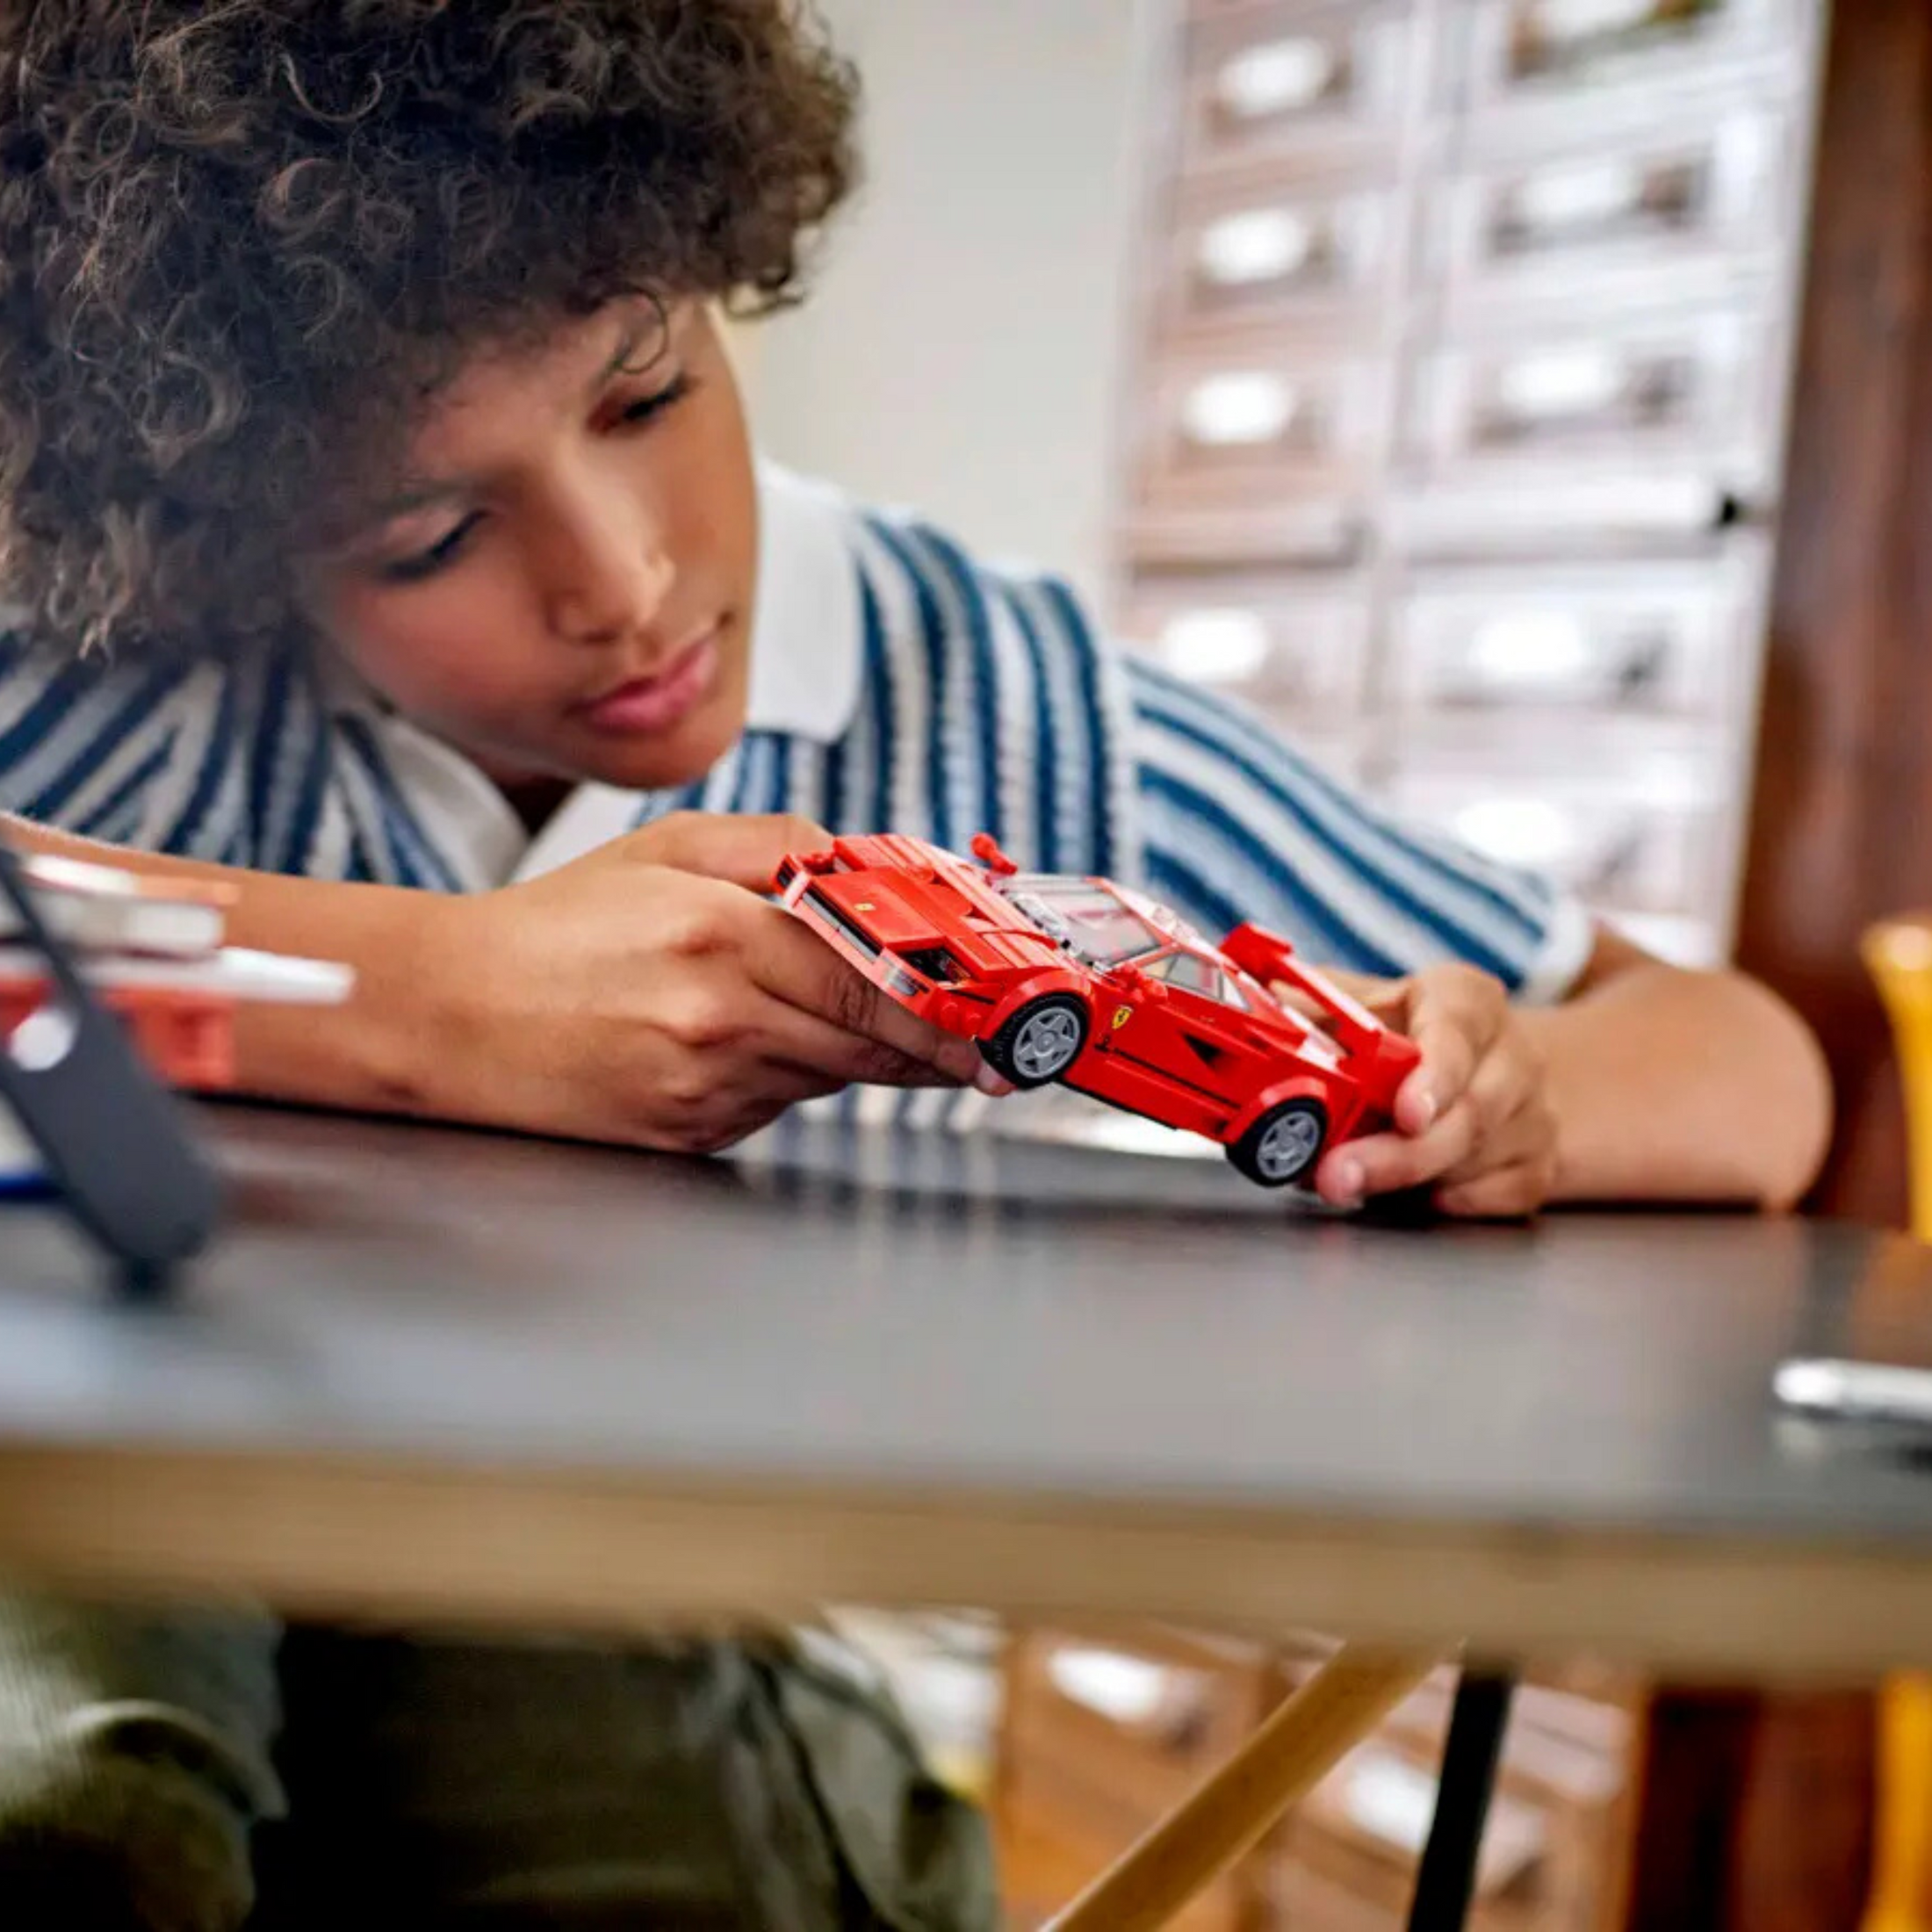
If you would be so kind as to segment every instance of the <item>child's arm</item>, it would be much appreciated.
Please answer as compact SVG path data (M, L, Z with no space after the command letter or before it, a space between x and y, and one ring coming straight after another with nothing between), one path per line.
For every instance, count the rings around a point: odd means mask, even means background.
M1143 663L1129 663L1146 881L1204 929L1222 932L1243 918L1290 935L1323 970L1354 968L1382 1019L1421 1042L1425 1058L1400 1098L1396 1131L1334 1149L1316 1172L1321 1192L1337 1202L1424 1186L1454 1213L1526 1214L1550 1199L1714 1200L1786 1207L1803 1194L1820 1166L1829 1128L1830 1093L1820 1051L1802 1021L1766 990L1738 974L1676 971L1601 926L1555 883L1485 858L1438 826L1396 817L1336 781L1251 714Z
M1562 1199L1738 1199L1779 1209L1794 1206L1817 1176L1830 1139L1834 1105L1828 1069L1817 1039L1798 1014L1761 983L1735 971L1701 973L1675 970L1613 934L1602 934L1582 982L1566 1003L1519 1016L1543 1055L1558 1131L1557 1193Z
M1447 1210L1471 1215L1521 1215L1550 1200L1626 1199L1746 1201L1778 1209L1795 1204L1815 1176L1828 1139L1832 1111L1828 1077L1816 1041L1795 1013L1762 985L1737 973L1680 971L1601 928L1588 966L1561 1005L1535 1009L1510 1006L1500 983L1464 965L1431 968L1403 981L1355 985L1387 1019L1419 1041L1425 1057L1398 1100L1399 1133L1374 1136L1336 1150L1317 1176L1323 1192L1336 1201L1428 1184Z
M101 847L11 819L8 833L28 848L100 857L139 871L221 877L240 890L228 926L233 943L340 960L357 969L357 996L339 1011L245 1009L237 1023L240 1086L264 1098L481 1123L695 1152L729 1144L799 1100L854 1082L968 1083L984 1073L975 1047L915 1019L849 969L799 922L758 895L782 853L825 844L825 833L797 819L679 816L665 819L542 878L483 894L458 896L243 872Z

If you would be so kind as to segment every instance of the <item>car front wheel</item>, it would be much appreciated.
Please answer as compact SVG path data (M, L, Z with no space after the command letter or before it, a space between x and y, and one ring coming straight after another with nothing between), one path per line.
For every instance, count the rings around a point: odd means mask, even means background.
M1051 994L1032 1001L1017 1010L982 1047L983 1056L1000 1077L1022 1089L1042 1086L1062 1077L1074 1063L1085 1045L1088 1029L1088 1014L1081 1001L1070 994Z
M1241 1173L1259 1185L1273 1187L1293 1185L1311 1171L1318 1161L1328 1135L1328 1114L1321 1102L1308 1097L1285 1101L1262 1114L1239 1140L1227 1149L1228 1158Z

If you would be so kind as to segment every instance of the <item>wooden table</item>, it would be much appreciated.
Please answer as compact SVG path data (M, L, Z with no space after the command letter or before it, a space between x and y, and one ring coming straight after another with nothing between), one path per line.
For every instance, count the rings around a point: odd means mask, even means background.
M229 1229L167 1308L112 1307L88 1257L50 1215L15 1211L0 1222L0 1568L87 1588L263 1593L293 1612L515 1620L598 1629L727 1613L800 1614L826 1602L978 1605L1021 1619L1156 1618L1265 1635L1319 1627L1424 1656L1460 1646L1495 1660L1588 1653L1697 1677L1856 1676L1932 1662L1932 1475L1879 1445L1800 1426L1773 1412L1767 1390L1778 1357L1877 1304L1932 1324L1932 1254L1850 1229L1725 1216L1561 1215L1533 1229L1378 1226L1298 1209L1206 1164L1011 1143L782 1128L732 1161L688 1162L365 1121L224 1107L207 1116L234 1182Z

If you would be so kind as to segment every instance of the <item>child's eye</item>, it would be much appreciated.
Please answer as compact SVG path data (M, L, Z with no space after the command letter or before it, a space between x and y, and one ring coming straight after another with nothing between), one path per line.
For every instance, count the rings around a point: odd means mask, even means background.
M691 393L695 384L689 376L681 373L662 389L636 400L624 407L619 420L625 424L637 424L647 422L671 407Z
M472 512L432 545L411 555L383 561L378 567L378 574L386 581L395 583L414 583L429 577L453 563L467 545L479 523L480 512Z

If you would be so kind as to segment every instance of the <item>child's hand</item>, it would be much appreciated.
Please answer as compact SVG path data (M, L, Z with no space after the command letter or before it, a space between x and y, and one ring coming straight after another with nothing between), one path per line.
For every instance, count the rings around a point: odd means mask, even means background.
M1316 1188L1326 1200L1351 1206L1371 1195L1428 1186L1444 1211L1467 1216L1512 1217L1532 1214L1551 1197L1558 1172L1557 1134L1541 1056L1499 981L1464 964L1444 964L1398 981L1352 982L1352 988L1382 1022L1416 1041L1422 1061L1395 1097L1395 1131L1364 1136L1330 1151L1316 1171Z
M973 1044L917 1020L848 966L801 921L762 896L782 855L829 844L823 830L802 819L679 814L638 832L545 876L471 898L448 900L436 918L432 1008L451 1022L436 1051L457 1092L435 1094L436 1109L528 1129L683 1151L712 1151L754 1132L794 1103L857 1082L907 1085L981 1083L1004 1092Z

